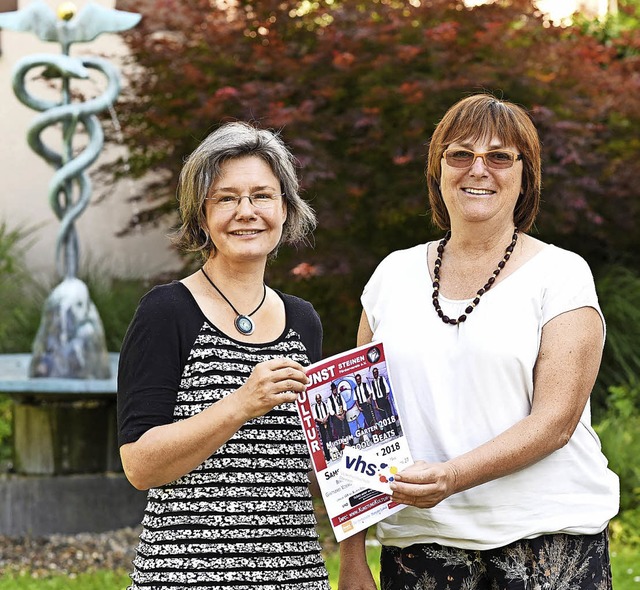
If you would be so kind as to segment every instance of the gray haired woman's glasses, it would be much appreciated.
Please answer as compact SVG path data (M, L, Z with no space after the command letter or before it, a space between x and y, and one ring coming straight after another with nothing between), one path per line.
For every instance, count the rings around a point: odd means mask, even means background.
M223 211L234 210L238 207L243 198L247 198L253 207L261 209L267 209L272 207L284 197L285 193L272 193L261 191L248 195L243 195L225 194L208 197L204 200L210 200L215 208Z

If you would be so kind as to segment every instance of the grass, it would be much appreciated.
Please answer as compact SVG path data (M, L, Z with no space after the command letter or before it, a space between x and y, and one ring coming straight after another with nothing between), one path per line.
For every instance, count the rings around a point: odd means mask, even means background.
M0 590L124 590L129 584L128 571L122 570L111 571L101 570L89 573L75 574L60 574L53 563L51 573L33 574L27 570L20 572L10 572L0 575ZM614 590L640 590L640 537L637 532L637 517L640 511L628 511L611 522L611 556ZM319 532L332 590L338 590L339 552L323 504L317 499L315 505ZM367 555L374 579L379 580L379 564L380 548L370 531L367 546Z
M27 572L0 575L0 590L124 590L129 582L128 571L109 571L101 570L95 572L68 576L52 574L50 577L34 578ZM640 590L640 557L636 548L614 547L612 551L613 586L614 590ZM332 590L337 590L339 561L337 549L333 549L325 555ZM368 550L368 560L377 581L379 574L379 561L380 547L376 545L369 545Z
M101 570L89 573L65 575L56 572L53 563L51 573L39 574L35 577L28 571L3 573L0 577L0 590L124 590L129 584L128 571L120 570L113 571ZM640 511L627 511L611 522L611 556L614 590L640 590L640 538L637 524ZM319 532L332 590L338 590L339 552L322 501L316 500L315 505ZM367 546L367 555L374 579L379 580L379 565L380 547L375 541L370 530Z
M55 575L43 578L34 578L27 572L16 574L6 574L0 578L0 589L5 590L122 590L126 588L129 582L128 572L124 571L113 572L102 570L97 572L74 575Z
M70 576L57 574L39 578L33 578L29 572L11 573L0 576L0 590L122 590L126 588L130 580L127 571L122 570L113 572L104 570ZM330 576L330 583L333 590L337 590L338 586L339 560L339 553L335 550L325 555L327 566ZM375 578L378 580L380 547L377 545L368 547L368 557Z
M611 552L612 568L613 586L614 590L640 590L640 557L638 548L630 547L614 547Z

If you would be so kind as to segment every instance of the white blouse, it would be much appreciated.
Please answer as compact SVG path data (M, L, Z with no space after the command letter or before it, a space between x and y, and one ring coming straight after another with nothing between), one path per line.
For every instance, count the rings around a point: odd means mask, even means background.
M363 290L362 301L376 341L383 341L400 417L414 458L436 463L459 456L492 439L529 414L533 395L533 370L538 355L543 325L561 313L588 305L600 313L593 278L587 263L574 253L549 245L486 293L467 321L456 326L444 324L434 311L431 299L433 288L427 264L427 243L409 249L395 252L382 261ZM595 534L603 530L619 508L619 478L609 470L598 438L591 426L589 403L569 443L528 468L449 497L432 509L406 508L378 524L377 534L381 543L400 547L429 542L469 549L489 549L503 546L516 540L552 533ZM440 295L441 308L448 317L458 317L471 300L453 301Z

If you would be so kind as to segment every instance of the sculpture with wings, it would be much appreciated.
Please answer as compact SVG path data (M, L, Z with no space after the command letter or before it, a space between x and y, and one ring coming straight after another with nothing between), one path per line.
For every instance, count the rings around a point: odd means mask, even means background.
M43 0L36 0L22 10L0 14L0 28L34 33L41 41L61 43L62 55L36 54L23 57L15 66L13 72L13 85L16 96L25 105L40 112L29 128L27 138L32 149L56 169L48 190L50 204L60 223L56 245L56 260L58 273L63 280L47 299L39 330L34 342L32 360L29 371L30 377L91 378L108 378L110 370L102 323L89 298L86 286L77 278L79 245L75 222L88 205L91 193L91 184L86 170L97 158L102 148L104 135L97 115L114 104L120 89L119 71L105 59L87 56L73 57L69 55L71 43L91 41L102 33L124 31L136 25L141 18L139 14L105 8L92 2L77 13L74 3L66 2L59 6L57 15ZM27 74L31 69L45 67L42 77L61 79L61 100L40 99L27 90ZM108 84L102 93L88 100L74 102L70 87L71 79L88 79L91 69L104 75ZM62 147L59 153L43 141L41 136L48 127L62 127ZM72 145L78 125L82 125L89 139L80 151Z
M32 32L42 41L59 42L66 50L72 43L92 41L102 33L117 32L129 29L136 25L141 18L140 14L106 8L95 3L89 3L77 14L68 13L71 18L59 18L53 10L42 0L36 0L23 9L16 11L0 14L0 28L17 31Z

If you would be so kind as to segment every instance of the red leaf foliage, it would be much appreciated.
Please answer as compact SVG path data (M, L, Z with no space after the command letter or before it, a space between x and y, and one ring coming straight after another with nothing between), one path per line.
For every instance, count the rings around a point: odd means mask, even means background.
M340 296L323 284L323 297L338 297L347 316L358 313L358 294L374 265L388 252L437 236L425 216L427 205L424 169L428 141L436 123L451 104L468 93L487 90L530 108L544 144L544 203L537 227L542 237L583 253L595 265L629 255L638 249L638 179L640 175L640 30L629 30L605 41L577 26L564 28L548 26L529 0L512 0L466 9L460 0L352 0L306 3L293 0L118 0L116 8L143 13L141 24L124 35L132 53L130 83L117 108L131 153L131 168L139 174L155 169L170 170L174 182L184 158L219 121L237 119L258 121L262 126L280 129L300 160L303 185L320 219L313 250L283 251L271 271L275 280L306 276L295 288L340 275ZM174 185L167 186L167 202L173 199ZM348 318L349 336L354 332L355 318Z

